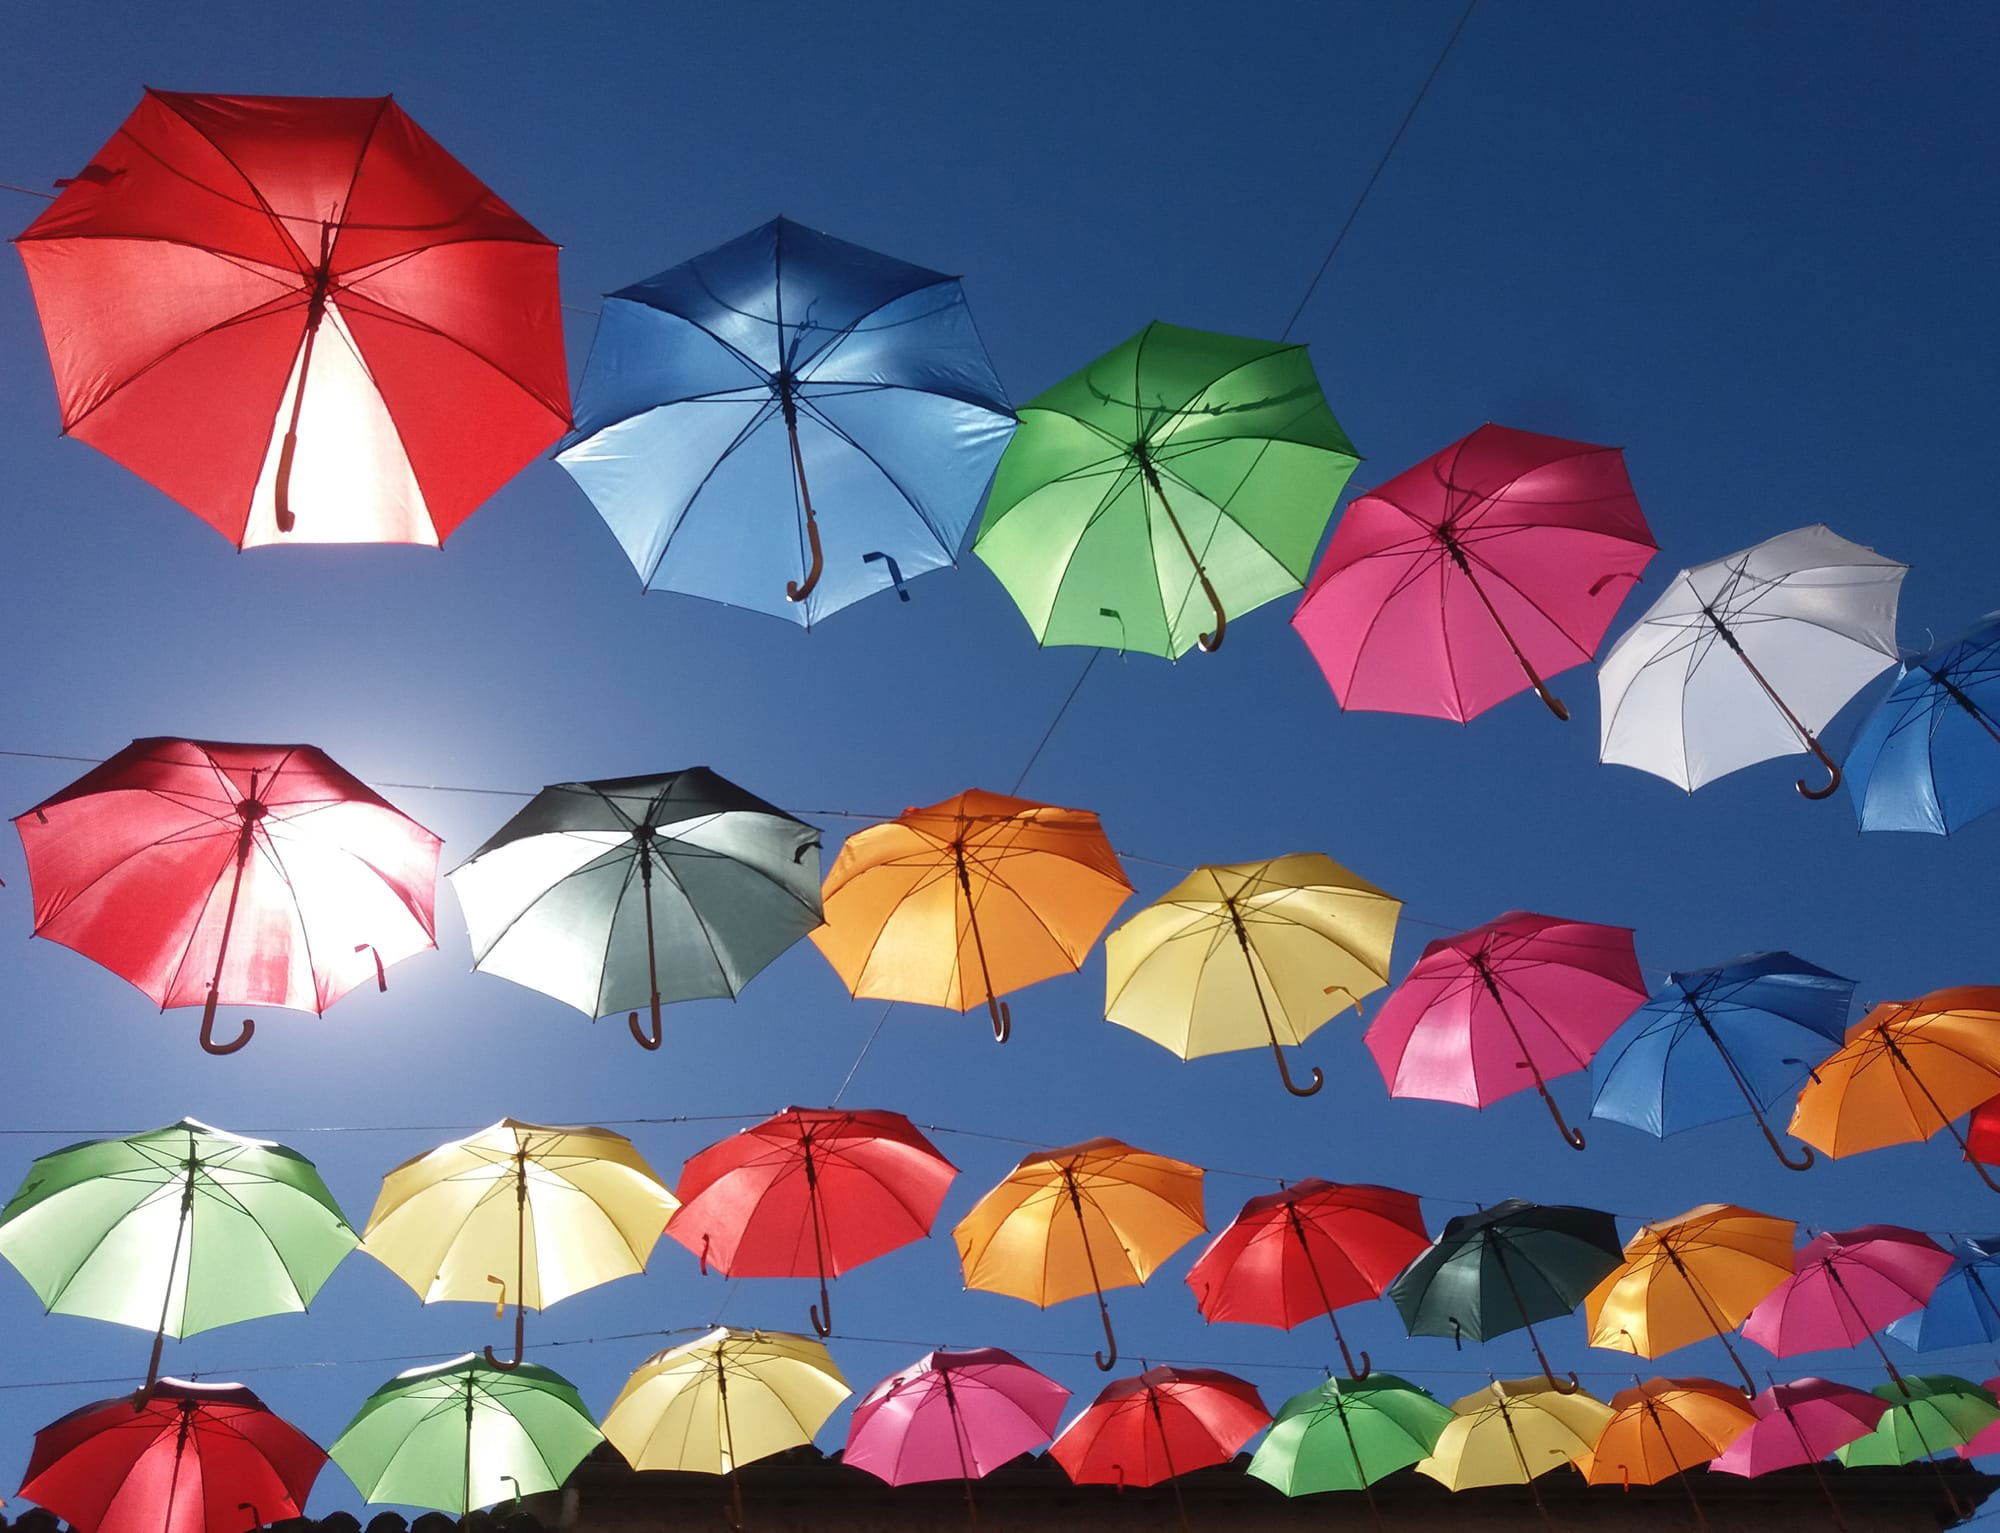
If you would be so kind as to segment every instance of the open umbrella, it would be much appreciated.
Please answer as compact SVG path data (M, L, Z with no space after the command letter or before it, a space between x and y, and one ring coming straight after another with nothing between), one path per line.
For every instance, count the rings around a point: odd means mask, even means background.
M1966 1158L1986 1164L2000 1164L2000 1096L1995 1096L1974 1108L1968 1119L1966 1129L1966 1142L1963 1152Z
M680 1205L666 1222L666 1233L700 1257L704 1272L710 1265L731 1278L818 1275L820 1300L810 1313L815 1331L825 1337L832 1330L827 1278L927 1235L956 1170L906 1118L890 1111L790 1108L692 1155L679 1180Z
M1179 1475L1225 1462L1272 1420L1253 1384L1220 1370L1155 1366L1138 1375L1108 1382L1090 1406L1064 1427L1048 1450L1075 1484L1100 1483L1144 1488L1165 1481L1171 1482L1182 1529L1188 1525L1177 1482Z
M903 579L951 563L1015 420L972 322L958 279L845 242L781 217L680 265L607 295L578 396L576 428L556 455L610 526L647 587L701 596L809 624L892 584L907 601Z
M1961 1457L1969 1459L1996 1454L2000 1454L2000 1419L1996 1419L1960 1445L1957 1451ZM1986 1379L1981 1387L2000 1398L2000 1377Z
M1081 644L1176 658L1198 644L1205 652L1221 646L1229 620L1302 586L1315 547L1358 456L1327 405L1303 345L1244 338L1156 323L1021 406L1019 430L1000 460L972 550L993 569L1042 645Z
M1255 1452L1246 1472L1290 1496L1354 1489L1362 1490L1378 1530L1382 1528L1371 1484L1428 1456L1455 1413L1421 1388L1391 1374L1377 1372L1365 1380L1334 1378L1287 1400L1277 1412L1270 1431Z
M998 1042L1007 1040L1012 1012L999 994L1077 968L1131 888L1095 814L973 789L858 831L845 841L824 886L825 923L810 935L853 995L968 1010L984 1001Z
M1794 1273L1761 1301L1741 1326L1743 1334L1779 1357L1812 1351L1845 1349L1865 1339L1873 1345L1893 1380L1902 1377L1875 1334L1889 1322L1921 1309L1952 1262L1951 1255L1922 1233L1892 1225L1873 1225L1821 1234L1794 1255Z
M1560 719L1569 711L1546 687L1544 677L1589 661L1624 596L1658 549L1632 490L1620 450L1488 424L1348 504L1292 621L1344 707L1437 716L1463 722L1529 686Z
M1140 1150L1110 1137L1028 1155L969 1211L953 1231L967 1287L1008 1294L1043 1307L1089 1292L1096 1297L1110 1353L1095 1352L1096 1366L1109 1373L1119 1355L1103 1290L1143 1284L1157 1266L1206 1227L1202 1207L1202 1170L1191 1164Z
M1757 1421L1739 1390L1709 1379L1654 1377L1614 1395L1610 1403L1614 1413L1582 1467L1587 1482L1594 1485L1651 1485L1673 1476L1681 1477L1699 1526L1708 1527L1707 1519L1692 1485L1685 1478L1688 1471L1706 1464Z
M162 1008L201 1004L201 1046L210 1053L230 1054L251 1040L252 1021L228 1044L213 1039L218 1004L270 1004L320 1012L367 978L386 990L385 967L435 944L434 893L439 840L311 746L142 738L16 819L35 892L35 934L79 951L134 984Z
M650 1032L631 1009L627 1025L643 1048L661 1046L661 1002L736 995L747 981L820 922L818 831L701 766L661 774L553 785L545 788L449 875L471 935L475 968L531 986L593 1017L649 1005Z
M1453 1403L1454 1419L1444 1425L1431 1454L1416 1465L1417 1470L1454 1490L1501 1484L1526 1484L1545 1523L1548 1515L1535 1481L1543 1475L1587 1457L1613 1415L1610 1407L1586 1393L1554 1391L1546 1378L1499 1380Z
M1320 854L1299 853L1260 862L1203 866L1120 926L1106 940L1106 1019L1137 1031L1184 1058L1269 1044L1286 1088L1297 1096L1312 1095L1324 1081L1316 1066L1306 1087L1293 1082L1280 1044L1298 1044L1332 1016L1386 985L1400 902Z
M1566 1142L1579 1151L1585 1147L1584 1134L1568 1125L1546 1082L1551 1077L1586 1068L1598 1048L1646 995L1630 930L1513 911L1466 932L1433 941L1378 1011L1364 1038L1393 1096L1431 1098L1480 1108L1533 1084Z
M521 1364L526 1308L541 1308L584 1290L641 1271L676 1200L624 1136L603 1128L531 1124L510 1118L414 1157L388 1173L367 1224L361 1248L406 1281L424 1302L494 1300L499 1314L511 1296L515 1307L515 1346L513 1362L501 1362L487 1347L485 1361L503 1369Z
M1903 830L1948 834L2000 806L2000 667L2000 613L1990 614L1967 632L1902 662L1888 693L1862 723L1844 763L1848 784L1862 830Z
M1712 1471L1751 1477L1801 1465L1807 1465L1825 1500L1835 1529L1847 1528L1820 1462L1840 1447L1871 1431L1888 1408L1888 1402L1868 1391L1816 1377L1808 1377L1762 1390L1748 1402L1756 1421L1709 1463Z
M1854 983L1785 952L1750 954L1712 968L1670 973L1668 988L1648 999L1606 1043L1593 1060L1593 1116L1625 1122L1659 1136L1739 1115L1738 1098L1756 1120L1774 1155L1791 1170L1808 1170L1815 1159L1810 1148L1794 1161L1763 1115L1810 1074L1810 1063L1843 1037Z
M1600 666L1601 759L1649 771L1691 792L1720 776L1774 756L1809 750L1831 775L1824 787L1796 786L1807 798L1826 798L1840 785L1841 771L1816 735L1860 689L1896 659L1895 620L1900 583L1908 568L1814 525L1781 534L1751 548L1680 571L1658 602L1615 642Z
M83 1315L154 1332L147 1381L156 1377L165 1336L180 1338L236 1321L304 1310L357 1238L311 1162L282 1144L240 1137L185 1118L167 1127L119 1139L86 1141L40 1156L0 1215L0 1254L16 1267L51 1312Z
M275 1414L250 1390L239 1384L193 1382L167 1377L153 1381L142 1391L84 1405L38 1431L19 1493L76 1527L95 1533L219 1533L242 1525L244 1505L253 1508L252 1527L300 1517L327 1453Z
M569 418L555 246L484 186L390 100L201 95L148 90L137 109L18 240L49 345L64 431L97 447L186 506L239 547L283 541L441 543L476 507L561 433Z
M1956 1375L1905 1376L1876 1387L1874 1392L1889 1404L1874 1429L1835 1450L1842 1464L1849 1467L1898 1465L1931 1459L1972 1441L2000 1421L2000 1399L1991 1390ZM1972 1509L1963 1505L1941 1467L1934 1464L1941 1489L1957 1518L1969 1517Z
M1952 1263L1921 1309L1897 1319L1887 1327L1887 1334L1918 1352L1985 1345L2000 1340L2000 1234L1954 1239L1951 1248Z

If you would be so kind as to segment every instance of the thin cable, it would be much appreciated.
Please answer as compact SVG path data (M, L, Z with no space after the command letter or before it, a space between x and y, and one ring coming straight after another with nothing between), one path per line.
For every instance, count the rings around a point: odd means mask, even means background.
M829 1104L835 1107L839 1105L862 1063L882 1029L895 1003L891 1001L884 1006L873 1029Z
M51 201L55 200L59 194L34 189L9 183L0 182L0 190L7 191Z
M1017 794L1063 719L1098 660L1106 652L1100 648L1093 648L1092 653L1012 785L1010 792Z

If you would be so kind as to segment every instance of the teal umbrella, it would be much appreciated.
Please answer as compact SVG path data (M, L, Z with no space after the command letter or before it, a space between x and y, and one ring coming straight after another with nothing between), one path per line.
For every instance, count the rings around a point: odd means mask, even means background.
M1371 1514L1376 1513L1369 1485L1428 1456L1454 1412L1424 1390L1394 1375L1377 1373L1364 1380L1336 1377L1283 1403L1272 1427L1254 1455L1247 1471L1289 1496L1358 1489L1368 1496Z

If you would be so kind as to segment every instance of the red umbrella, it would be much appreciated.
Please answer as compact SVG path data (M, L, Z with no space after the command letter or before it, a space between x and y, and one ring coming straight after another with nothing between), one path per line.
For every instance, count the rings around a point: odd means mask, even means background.
M145 738L14 820L24 845L34 894L35 933L87 955L137 986L162 1008L202 1004L201 1046L213 1053L232 1053L251 1039L253 1022L231 1043L216 1044L212 1032L217 1004L270 1004L320 1012L366 978L386 989L385 966L435 945L433 904L440 841L313 747Z
M1974 1109L1968 1120L1964 1156L1968 1160L1991 1165L2000 1165L2000 1096L1989 1100Z
M64 431L97 447L189 508L240 547L277 541L441 543L472 511L570 424L554 246L451 157L391 100L225 96L148 91L131 117L18 239L47 340Z
M1608 1036L1647 996L1629 929L1569 921L1516 911L1457 935L1432 942L1375 1016L1365 1040L1393 1095L1433 1099L1481 1107L1533 1084L1568 1143L1581 1151L1585 1136L1568 1126L1546 1084L1549 1077L1584 1069Z
M1202 1467L1225 1463L1271 1419L1254 1387L1245 1380L1217 1370L1156 1366L1139 1375L1109 1382L1089 1407L1067 1425L1048 1449L1074 1482L1146 1487Z
M1311 1177L1272 1194L1253 1197L1192 1265L1186 1279L1206 1320L1260 1324L1289 1329L1323 1313L1331 1320L1349 1376L1366 1378L1372 1366L1364 1350L1357 1368L1333 1312L1341 1307L1375 1298L1431 1243L1415 1195L1376 1185L1331 1183Z
M892 1111L791 1108L700 1151L686 1163L678 1193L682 1205L670 1216L664 1232L730 1277L819 1276L820 1300L810 1317L822 1337L832 1329L826 1279L927 1235L956 1169L905 1117Z
M1619 450L1488 424L1349 504L1292 620L1343 706L1467 720L1530 685L1560 719L1569 715L1541 678L1590 660L1621 600L1657 548L1633 493Z
M1951 1253L1918 1231L1890 1225L1871 1225L1818 1236L1794 1255L1794 1275L1780 1284L1751 1311L1741 1328L1744 1335L1781 1358L1811 1351L1844 1349L1867 1339L1873 1344L1893 1380L1902 1377L1874 1333L1898 1319L1922 1308L1954 1261Z
M238 1384L205 1384L164 1377L139 1393L87 1404L37 1432L20 1494L88 1533L230 1533L299 1516L327 1454L313 1442L270 1411L252 1391Z

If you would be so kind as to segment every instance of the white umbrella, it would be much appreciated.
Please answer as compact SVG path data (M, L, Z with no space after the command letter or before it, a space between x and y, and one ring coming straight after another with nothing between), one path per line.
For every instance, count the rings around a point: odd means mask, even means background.
M1896 659L1895 622L1900 583L1908 568L1815 524L1779 535L1749 549L1681 571L1658 602L1613 645L1600 666L1601 760L1636 766L1691 791L1718 777L1770 757L1808 750L1826 766L1833 780L1819 788L1797 787L1807 798L1825 798L1838 786L1841 772L1815 735L1868 682Z

